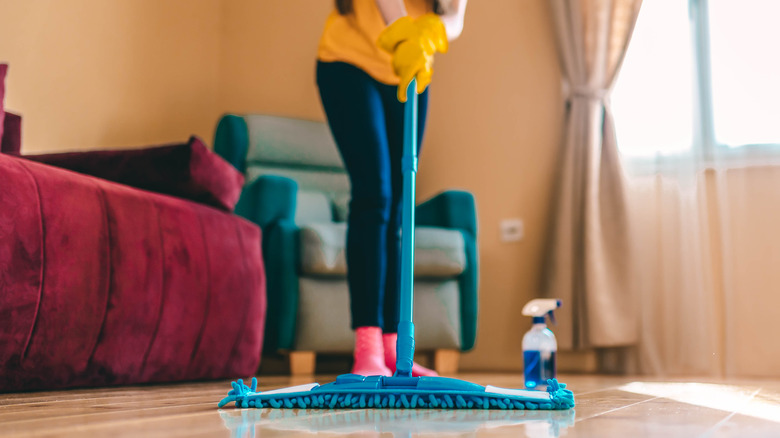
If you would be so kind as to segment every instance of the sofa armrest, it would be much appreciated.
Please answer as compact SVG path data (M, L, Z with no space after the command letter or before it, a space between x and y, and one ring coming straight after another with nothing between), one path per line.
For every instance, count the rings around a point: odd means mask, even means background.
M473 348L476 338L478 306L478 269L477 226L476 209L473 195L464 191L445 191L416 207L416 224L420 226L431 226L457 229L463 234L466 259L466 268L458 277L460 296L461 318L461 350L467 351Z
M269 311L266 316L265 346L264 351L271 353L281 350L289 350L294 346L296 322L299 296L298 270L299 262L299 229L292 220L283 219L270 226L265 236L263 252L265 258L267 287L267 299Z
M431 226L460 229L476 237L477 233L476 210L473 195L468 192L451 190L440 193L427 201L417 206L415 223L419 226Z
M285 220L294 221L298 186L294 180L279 176L265 175L259 177L244 187L234 213L248 219L258 225L266 232L268 227L279 221Z
M255 374L260 358L263 319L266 311L260 233L258 227L234 215L184 200L136 189L0 153L0 316L0 392L157 382L225 378Z

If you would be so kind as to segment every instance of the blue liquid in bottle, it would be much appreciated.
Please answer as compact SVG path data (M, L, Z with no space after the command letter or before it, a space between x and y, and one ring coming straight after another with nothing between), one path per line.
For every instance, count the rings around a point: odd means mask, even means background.
M556 374L556 352L524 351L524 370L525 386L531 390L541 385L546 385L548 379L554 378Z
M524 335L523 342L524 368L525 386L529 389L534 389L540 386L546 386L547 380L556 377L556 359L557 343L554 335L546 326L544 317L533 317L533 327Z

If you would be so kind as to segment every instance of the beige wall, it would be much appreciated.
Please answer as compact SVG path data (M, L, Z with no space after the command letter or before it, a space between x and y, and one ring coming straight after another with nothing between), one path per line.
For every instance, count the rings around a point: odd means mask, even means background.
M220 72L221 76L220 109L227 112L259 112L324 120L315 83L314 75L317 45L324 21L331 9L331 0L272 0L266 1L244 0L226 0L223 9Z
M316 45L331 2L327 0L70 0L63 2L52 0L0 0L0 58L11 62L7 106L25 114L25 151L115 147L185 139L193 131L210 141L219 112L263 112L324 120L313 76ZM519 370L522 366L521 337L531 323L519 314L523 304L536 295L562 116L559 73L550 14L545 0L475 0L469 3L464 33L447 54L437 58L428 129L421 159L418 196L423 199L450 187L474 192L478 205L481 265L479 334L476 349L462 358L463 370ZM507 245L499 240L499 220L516 216L525 220L525 240Z
M760 378L777 378L780 374L780 348L777 340L778 322L780 271L777 266L780 261L780 235L777 231L780 216L780 165L771 165L729 169L720 183L714 177L710 179L712 193L719 193L719 211L709 213L720 221L723 242L721 243L725 267L722 278L723 307L717 316L720 326L719 339L724 343L725 372L730 375Z
M548 212L563 111L560 92L560 76L551 19L545 0L470 1L463 37L448 54L437 59L437 69L430 111L430 126L419 172L420 197L424 198L450 187L462 188L473 192L478 203L480 266L480 318L477 349L462 359L462 368L478 370L522 370L521 338L530 325L528 318L520 315L521 306L537 295L544 237L547 230ZM499 220L518 216L524 220L526 236L520 243L502 243L499 237Z
M47 151L138 146L186 140L192 132L210 138L217 115L219 28L220 0L0 0L0 62L8 62L10 66L7 88L6 108L23 114L23 147L25 153Z

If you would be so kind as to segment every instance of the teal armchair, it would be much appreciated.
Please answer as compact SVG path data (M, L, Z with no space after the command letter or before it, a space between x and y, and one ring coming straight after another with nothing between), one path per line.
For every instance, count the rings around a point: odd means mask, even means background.
M266 265L268 306L264 351L268 353L287 352L290 356L292 373L312 373L316 353L350 353L354 345L354 335L350 328L349 303L344 252L350 187L348 178L326 123L274 116L254 114L250 115L226 115L219 121L213 150L245 174L247 182L235 212L262 227L264 239L262 250ZM416 212L415 277L415 320L418 352L435 352L434 366L441 373L456 372L458 353L474 347L477 323L477 279L478 271L476 211L473 196L465 191L446 191L419 205Z

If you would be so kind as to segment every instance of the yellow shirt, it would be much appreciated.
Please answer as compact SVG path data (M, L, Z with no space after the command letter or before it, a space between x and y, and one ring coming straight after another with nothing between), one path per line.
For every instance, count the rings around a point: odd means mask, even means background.
M393 71L391 63L391 55L377 47L376 42L381 32L385 29L386 25L375 0L353 0L353 13L341 16L335 8L326 20L325 27L318 48L318 59L327 62L341 61L357 66L378 81L390 85L398 85L400 81ZM428 12L428 2L424 0L404 0L408 15L414 18L418 17Z

